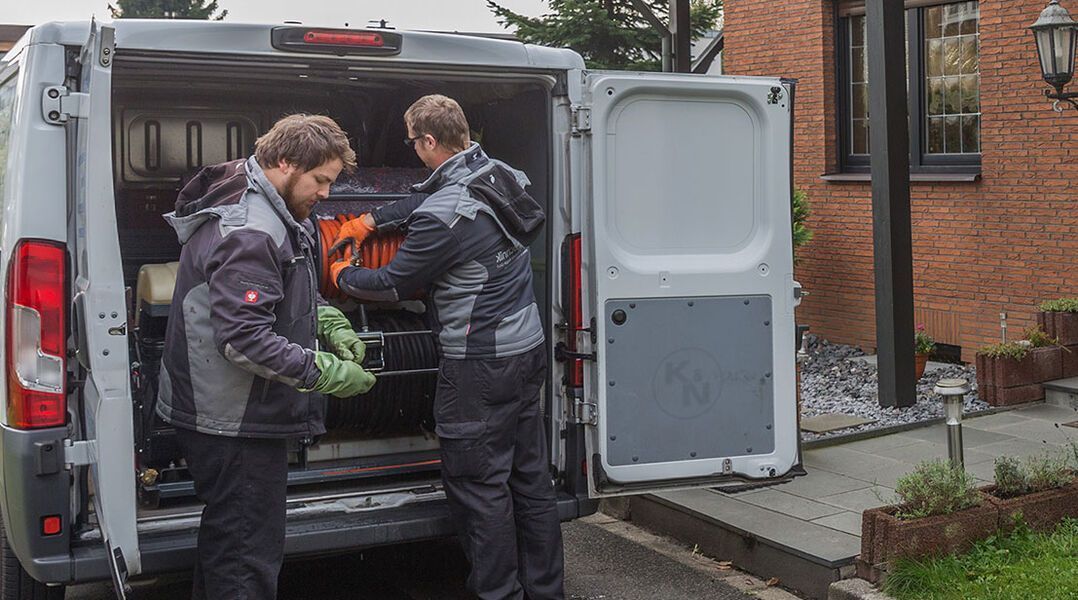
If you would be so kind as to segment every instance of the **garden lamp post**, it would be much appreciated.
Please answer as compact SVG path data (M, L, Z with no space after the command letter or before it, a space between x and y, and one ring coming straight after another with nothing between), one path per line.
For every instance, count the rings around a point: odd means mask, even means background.
M962 437L962 425L963 397L970 391L970 387L965 379L948 379L940 379L934 388L934 392L942 396L944 404L944 413L947 430L949 459L954 466L964 468L964 455Z
M1061 101L1067 101L1078 110L1078 92L1063 92L1064 87L1070 82L1074 75L1076 38L1078 38L1078 23L1073 20L1067 10L1059 4L1059 0L1051 0L1034 24L1029 27L1033 32L1036 42L1042 76L1047 83L1055 88L1054 92L1045 90L1046 97L1055 101L1054 108L1057 112L1062 112Z

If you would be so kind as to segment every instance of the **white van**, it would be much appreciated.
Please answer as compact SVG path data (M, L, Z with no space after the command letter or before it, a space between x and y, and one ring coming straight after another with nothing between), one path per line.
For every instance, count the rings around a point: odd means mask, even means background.
M192 567L200 509L170 429L154 419L155 381L179 245L161 215L171 210L179 186L202 166L250 155L257 136L283 114L299 111L332 115L355 141L361 168L317 208L319 224L400 198L424 175L414 154L403 143L402 111L420 95L439 91L459 100L486 151L529 174L531 194L547 207L547 228L531 250L552 367L544 396L551 443L550 463L563 520L592 513L598 497L785 477L799 468L795 381L795 311L801 292L793 277L791 227L793 82L781 79L589 71L576 53L495 39L383 29L352 30L213 22L124 20L113 24L51 23L35 27L0 61L0 284L6 292L0 330L5 376L0 383L7 410L0 416L0 506L2 510L1 585L5 600L62 597L64 584L112 578L121 597L128 577ZM329 434L294 444L290 471L287 556L326 554L451 535L430 414L437 354L416 302L364 307L342 302L381 355L382 377L369 402L328 401Z

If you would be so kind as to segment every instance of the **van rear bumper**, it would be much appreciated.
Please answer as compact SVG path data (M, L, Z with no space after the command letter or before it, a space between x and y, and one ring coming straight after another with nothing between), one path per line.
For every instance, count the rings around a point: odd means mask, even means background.
M286 531L286 559L351 552L373 547L420 541L451 536L455 531L446 501L442 499L395 508L290 521ZM70 556L46 557L34 560L27 570L40 581L60 583L80 583L110 579L104 547L98 542L74 548ZM192 569L196 557L197 529L140 537L143 576ZM557 501L561 520L566 521L594 513L597 509L597 501L562 494Z

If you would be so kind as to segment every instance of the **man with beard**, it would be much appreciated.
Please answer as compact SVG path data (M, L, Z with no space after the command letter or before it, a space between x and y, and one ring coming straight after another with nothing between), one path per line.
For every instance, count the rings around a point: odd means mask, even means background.
M320 299L316 290L313 227L308 219L315 205L328 196L330 185L344 168L354 168L356 158L343 131L329 117L301 115L285 116L257 141L253 157L204 168L180 193L173 212L165 216L183 244L166 337L156 412L176 429L198 497L205 503L200 526L192 595L193 599L268 600L275 598L285 539L288 439L316 437L324 433L324 393L346 398L367 392L375 378L360 366L365 348L343 314ZM317 351L316 336L320 337L331 352Z

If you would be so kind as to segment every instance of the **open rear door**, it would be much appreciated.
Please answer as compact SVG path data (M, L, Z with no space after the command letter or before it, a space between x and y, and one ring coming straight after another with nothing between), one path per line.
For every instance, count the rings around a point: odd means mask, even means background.
M583 197L579 227L583 242L585 324L592 327L577 340L579 348L593 348L595 360L586 363L585 401L596 415L588 429L589 491L596 497L708 485L732 478L762 479L781 477L799 462L795 391L795 308L800 294L793 276L791 220L791 84L777 79L579 71L569 87L574 106L573 126L585 164L579 191Z
M94 23L80 57L81 73L79 90L71 95L77 110L68 125L74 124L76 138L72 174L73 180L75 269L74 280L75 313L80 341L80 361L88 371L83 393L86 439L69 450L73 464L89 464L92 473L95 514L107 549L117 595L124 598L127 577L141 571L136 525L135 461L125 293L115 211L112 158L111 113L111 69L115 53L113 28Z

